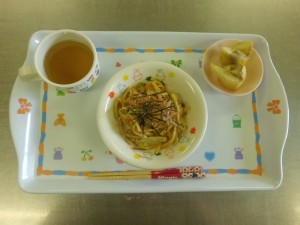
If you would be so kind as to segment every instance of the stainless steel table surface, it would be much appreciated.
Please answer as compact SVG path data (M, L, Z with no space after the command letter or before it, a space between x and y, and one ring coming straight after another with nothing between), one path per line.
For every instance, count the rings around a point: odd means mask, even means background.
M206 224L281 225L300 224L300 194L299 190L300 180L300 90L300 0L275 1L271 0L226 0L214 0L210 1L198 0L55 0L48 1L33 0L0 0L0 170L0 224L110 224ZM220 192L145 194L27 194L19 188L17 178L17 158L10 132L8 116L9 97L19 68L23 63L26 55L28 40L35 31L47 29L60 29L62 28L95 31L170 31L236 33L252 33L264 36L269 43L273 63L281 77L288 96L290 111L290 129L283 156L284 176L282 185L275 191Z

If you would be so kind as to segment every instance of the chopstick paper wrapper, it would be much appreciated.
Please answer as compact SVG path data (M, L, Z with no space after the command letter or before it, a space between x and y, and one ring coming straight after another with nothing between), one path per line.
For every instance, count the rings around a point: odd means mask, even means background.
M122 180L145 179L198 179L205 178L205 173L202 166L191 166L193 167L188 167L172 168L161 170L138 170L116 171L108 172L94 173L90 173L89 176L90 179L99 180Z

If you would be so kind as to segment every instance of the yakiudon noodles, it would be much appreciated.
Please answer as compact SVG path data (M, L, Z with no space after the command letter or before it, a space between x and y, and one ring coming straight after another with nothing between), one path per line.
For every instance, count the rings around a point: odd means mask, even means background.
M176 145L187 129L186 117L188 110L187 106L182 102L176 94L169 92L165 84L161 80L155 79L145 83L141 82L134 86L126 89L123 94L114 101L114 115L118 122L119 129L121 134L132 148L142 150L154 150L157 152L172 145Z

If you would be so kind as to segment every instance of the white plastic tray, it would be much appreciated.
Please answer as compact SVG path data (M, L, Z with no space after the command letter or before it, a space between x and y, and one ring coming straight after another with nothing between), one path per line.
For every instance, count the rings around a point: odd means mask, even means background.
M94 87L87 92L78 94L62 93L41 82L25 82L17 78L12 91L9 110L11 130L18 157L19 171L19 184L24 191L35 193L127 193L160 192L221 191L228 190L271 190L280 186L283 177L282 162L283 150L288 130L288 102L282 82L271 60L267 42L262 36L247 34L178 33L172 32L90 32L83 32L92 39L97 49L101 68L101 74ZM96 111L101 90L109 78L119 70L131 64L149 60L155 60L175 64L191 75L203 90L208 106L208 127L203 141L194 154L178 166L202 165L208 176L202 180L146 180L110 181L90 180L85 176L92 171L108 171L137 169L122 162L112 155L101 139L96 126ZM205 49L214 42L226 38L253 40L255 48L261 56L264 67L264 78L258 89L251 94L241 97L230 97L219 93L212 89L204 79L201 64ZM40 31L33 34L29 42L28 53L24 64L32 63L34 50L45 35L52 31Z

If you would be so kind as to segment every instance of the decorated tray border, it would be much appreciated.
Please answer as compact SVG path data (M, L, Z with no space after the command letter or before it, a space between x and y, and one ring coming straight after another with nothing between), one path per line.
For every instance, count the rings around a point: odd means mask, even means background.
M221 39L237 38L243 40L250 39L254 41L257 50L261 56L266 72L261 85L256 91L251 94L248 105L252 101L252 110L248 109L248 118L250 123L252 117L255 124L251 123L255 136L248 140L256 146L251 146L252 156L252 166L246 169L239 169L229 166L216 166L217 170L204 167L206 174L213 175L199 182L187 180L183 181L162 181L156 182L142 181L106 181L96 182L85 178L88 174L101 171L91 169L76 169L48 170L44 167L48 161L43 162L45 156L39 152L45 153L41 145L46 138L46 127L41 127L45 124L47 113L47 101L48 95L45 95L45 90L50 91L46 84L26 84L17 77L11 96L9 108L10 123L14 144L17 152L19 169L18 173L19 185L24 191L34 193L133 193L156 192L215 191L233 190L237 191L254 190L274 190L281 185L283 176L282 157L289 126L289 113L288 100L281 79L272 62L267 40L261 36L253 34L212 33L174 32L160 32L84 31L92 40L96 46L102 46L97 48L98 53L147 53L147 55L151 53L204 53L207 46ZM27 54L24 65L32 63L33 52L39 42L51 30L42 30L32 34L29 42ZM171 63L180 67L180 59ZM121 171L124 167L117 164L116 170ZM270 127L279 128L275 134ZM39 164L43 166L38 169L42 172L38 175L37 168ZM206 155L201 155L206 159L205 163L210 162ZM129 48L135 38L135 47ZM40 112L42 108L46 106L45 113ZM165 46L176 46L176 48L165 48ZM202 63L200 56L199 61L199 69ZM41 135L43 128L45 136ZM204 154L213 152L203 151ZM258 115L261 120L258 124ZM196 50L193 46L199 46ZM56 171L56 177L52 172ZM168 38L171 42L166 42ZM152 187L158 185L156 189Z
M47 103L48 97L48 84L44 82L43 87L43 94L41 106L42 111L41 124L39 145L39 149L37 167L37 176L46 175L56 175L79 176L87 176L91 173L96 173L102 171L90 171L50 170L44 169L43 165L44 159L44 142L46 138ZM254 124L255 140L255 147L257 162L257 168L251 169L220 168L210 169L204 169L205 173L210 174L222 174L226 173L231 174L250 174L257 175L261 176L263 171L262 158L262 151L260 143L260 131L259 124L256 101L256 93L252 91L252 107ZM183 49L171 48L110 48L101 48L99 47L95 49L100 53L102 52L109 53L130 53L134 52L141 53L204 53L206 50L187 48ZM180 61L172 61L171 63L175 66L180 66ZM198 65L201 67L201 60Z

